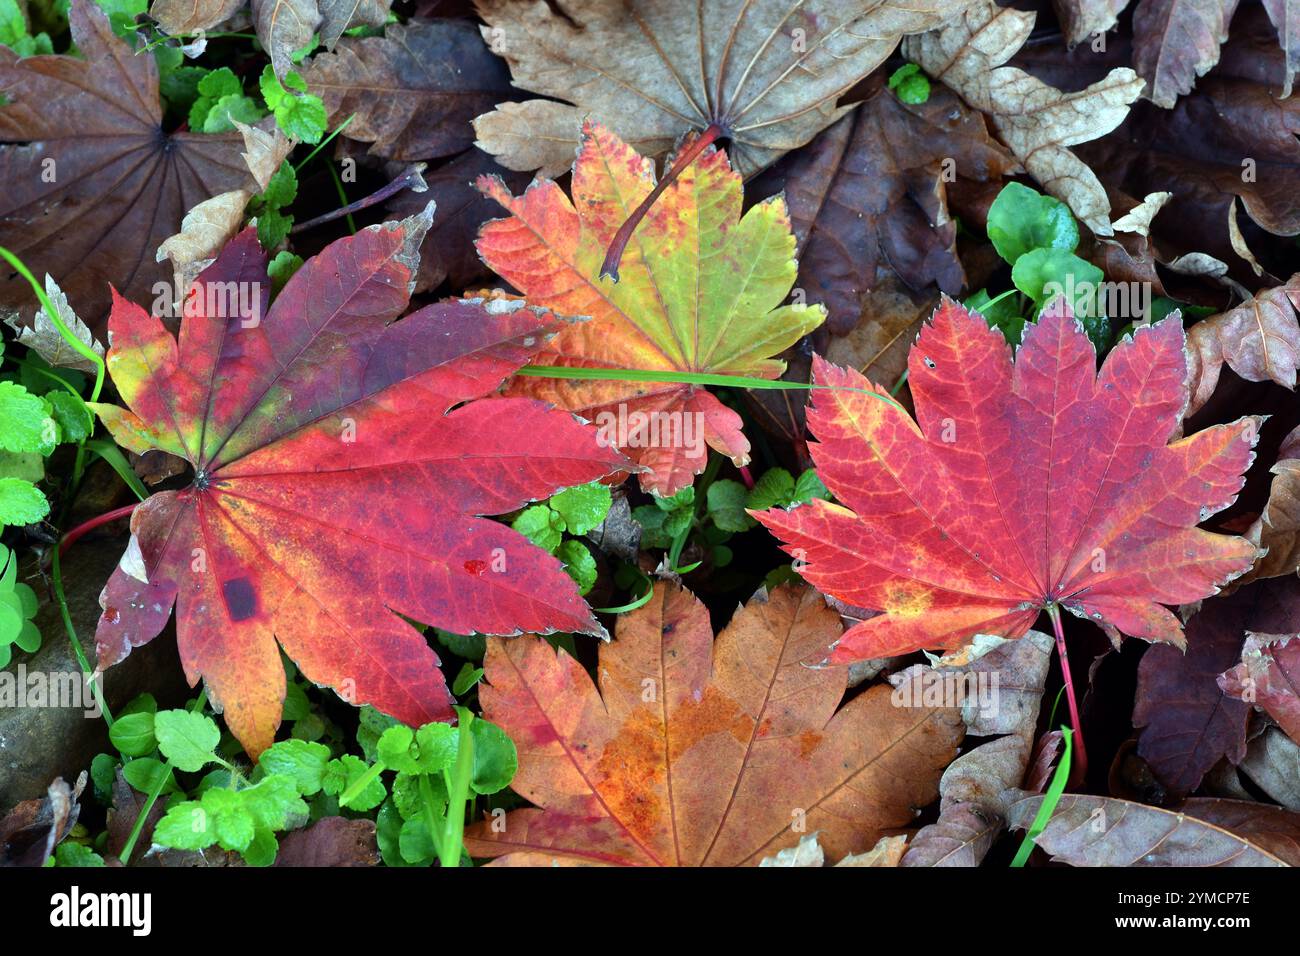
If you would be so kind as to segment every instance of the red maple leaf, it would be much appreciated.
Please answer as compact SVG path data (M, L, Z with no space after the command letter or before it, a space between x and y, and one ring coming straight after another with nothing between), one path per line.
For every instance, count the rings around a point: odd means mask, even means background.
M467 300L438 303L395 322L407 304L427 216L371 228L334 243L299 269L267 311L266 259L251 228L232 241L190 290L178 343L155 316L116 296L110 320L109 370L129 410L103 404L95 409L121 444L137 453L155 447L189 460L196 472L189 488L152 495L132 515L132 543L103 591L96 641L101 670L160 633L175 603L180 657L192 686L203 677L212 702L254 757L273 740L286 690L281 647L308 678L414 725L451 718L450 699L435 653L402 615L458 633L603 632L559 562L501 523L474 516L505 513L560 489L628 467L627 459L598 443L595 431L562 411L528 398L481 398L532 357L558 323L551 315L513 303Z
M1253 564L1257 548L1244 538L1214 534L1195 526L1233 502L1252 459L1259 420L1249 417L1174 441L1188 400L1188 365L1183 328L1177 315L1139 330L1115 347L1098 373L1094 348L1064 306L1055 306L1028 329L1014 362L1007 342L978 315L947 299L920 333L909 357L909 379L917 420L861 375L815 359L815 380L834 389L817 392L807 420L819 443L810 446L820 476L841 504L822 502L756 515L803 564L799 572L816 587L848 603L884 612L850 628L831 656L837 662L902 654L925 648L957 649L978 633L1018 639L1043 611L1059 606L1127 635L1183 645L1183 625L1166 607L1205 598Z

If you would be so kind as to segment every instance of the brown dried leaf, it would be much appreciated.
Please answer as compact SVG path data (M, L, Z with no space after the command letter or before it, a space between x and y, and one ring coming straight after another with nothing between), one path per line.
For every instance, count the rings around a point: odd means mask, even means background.
M1239 769L1273 800L1293 811L1300 811L1300 746L1277 727L1268 727L1263 733L1250 742L1245 759L1240 762Z
M1067 42L1070 47L1110 30L1116 25L1118 15L1128 4L1130 0L1053 0L1053 4Z
M1005 825L1000 814L991 813L975 803L959 804L946 808L935 823L922 828L912 840L900 865L906 867L975 867L980 865L994 841Z
M1287 388L1294 389L1300 362L1300 324L1296 315L1300 306L1300 272L1285 284L1260 292L1251 299L1228 311L1196 323L1188 330L1188 346L1191 356L1190 370L1191 396L1188 414L1202 407L1213 392L1225 363L1242 378L1255 382L1271 380Z
M333 124L355 115L345 132L349 138L371 143L370 154L396 160L409 161L450 156L464 151L474 143L470 121L510 93L509 73L502 61L491 54L472 23L466 21L444 19L391 25L382 37L344 38L334 52L316 55L300 69L311 91L323 98Z
M1270 823L1261 825L1246 808L1204 808L1204 819L1193 816L1199 803L1223 804L1233 801L1189 801L1182 813L1124 800L1087 795L1067 794L1061 797L1044 831L1034 841L1056 861L1075 866L1229 866L1287 866L1300 862L1288 847L1263 825L1294 834L1300 831L1300 824L1290 819L1280 825L1270 808L1254 805ZM1017 800L1010 808L1008 822L1013 829L1028 829L1044 797L1032 796Z
M172 36L210 30L231 18L244 4L244 0L153 0L148 13L158 24L162 31Z
M560 10L541 0L477 0L476 7L487 25L482 30L493 51L509 62L515 86L565 103L535 101L482 115L475 122L479 145L512 170L543 168L550 177L570 166L584 119L603 123L642 155L664 155L684 133L718 122L731 139L731 163L747 177L810 139L848 111L836 101L890 55L902 35L930 29L962 10L969 0L717 0L704 5L692 0L568 0ZM522 130L540 131L545 136L523 143Z
M8 100L0 112L0 179L6 186L0 197L0 243L22 258L35 273L53 275L92 330L101 330L108 311L110 281L127 299L153 301L153 284L169 277L153 260L158 243L179 229L185 211L215 194L252 185L235 134L163 133L157 67L152 56L138 56L110 30L107 17L92 0L73 0L70 15L73 37L82 56L41 56L22 59L0 47L0 84ZM36 309L29 285L18 275L0 279L0 311L18 310L26 322Z
M620 618L617 640L600 648L599 693L584 670L569 656L555 653L542 639L490 639L486 663L488 684L479 691L486 718L503 727L516 742L521 758L513 789L543 809L517 810L507 816L503 833L488 822L466 831L466 846L474 856L505 857L505 862L540 866L565 860L608 864L751 865L798 842L801 834L817 831L831 859L870 849L887 830L904 825L937 794L939 774L952 758L963 731L956 708L895 706L890 688L877 685L840 708L847 669L818 666L841 633L838 618L812 590L787 587L755 595L714 642L706 608L674 583L661 582L649 604Z
M1300 626L1300 614L1286 610L1285 597L1274 587L1258 586L1207 602L1186 624L1187 644L1185 652L1169 645L1154 645L1146 649L1138 669L1138 680L1132 722L1140 731L1137 750L1166 790L1179 798L1197 789L1206 773L1223 757L1237 764L1245 754L1248 706L1225 695L1216 684L1216 677L1239 660L1243 635L1248 628L1270 627L1289 620Z
M1229 23L1237 6L1237 0L1142 0L1135 8L1133 20L1134 48L1133 63L1136 70L1148 83L1145 95L1160 107L1171 108L1178 97L1191 91L1197 78L1202 76L1218 63L1221 45L1227 40Z
M952 91L937 86L925 104L904 105L878 78L864 102L800 150L788 156L753 182L753 194L759 196L784 190L796 236L800 268L798 284L809 302L822 302L828 309L827 329L840 335L859 325L868 294L878 285L878 273L894 271L911 290L919 291L933 284L952 296L961 293L966 280L956 249L956 225L948 214L944 185L959 169L963 177L981 182L997 181L1020 167L1013 157L989 136L982 114L965 106Z
M958 92L968 104L987 113L1004 142L1048 192L1067 203L1078 218L1098 235L1111 236L1110 203L1096 175L1067 148L1105 135L1122 123L1132 102L1139 97L1144 82L1129 68L1117 68L1099 81L1078 92L1062 92L1017 68L1002 66L1028 38L1035 15L997 6L985 0L938 30L903 41L905 55Z

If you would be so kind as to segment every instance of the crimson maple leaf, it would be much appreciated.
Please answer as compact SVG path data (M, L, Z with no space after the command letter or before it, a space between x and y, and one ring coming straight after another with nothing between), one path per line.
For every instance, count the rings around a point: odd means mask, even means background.
M903 654L923 648L957 649L978 633L1018 639L1031 627L1042 609L1058 606L1131 636L1184 645L1182 624L1166 607L1205 598L1252 565L1258 550L1244 538L1214 534L1195 526L1233 502L1252 459L1259 420L1249 417L1169 443L1179 427L1188 399L1188 365L1183 328L1177 315L1137 331L1114 348L1098 374L1094 348L1065 306L1054 306L1027 330L1015 360L1005 339L977 315L946 298L910 350L909 379L917 420L861 375L815 359L815 381L832 389L817 392L808 416L817 471L838 500L755 514L803 564L799 572L821 590L854 605L884 612L852 627L831 655L836 662Z
M506 302L467 300L438 303L393 322L406 307L428 214L340 239L300 268L267 311L266 259L251 228L233 240L190 289L178 344L158 318L116 296L110 318L109 370L129 410L101 404L95 409L119 442L136 453L156 448L187 459L196 471L189 488L155 494L134 511L130 547L104 589L96 638L100 669L107 668L162 631L175 602L180 657L192 686L202 677L213 702L251 756L270 745L280 719L286 683L280 648L314 681L413 725L451 718L451 697L426 638L397 614L459 633L603 632L560 563L502 524L474 516L507 512L559 490L630 466L626 459L597 441L596 432L567 413L531 399L484 397L539 349L558 323L550 314Z

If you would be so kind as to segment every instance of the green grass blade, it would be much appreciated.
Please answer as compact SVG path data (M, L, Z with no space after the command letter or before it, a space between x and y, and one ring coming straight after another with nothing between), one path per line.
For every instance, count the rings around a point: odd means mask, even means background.
M1023 867L1035 845L1034 839L1044 831L1066 787L1070 772L1073 731L1063 726L1062 731L1064 743L1063 754L1037 813L1029 828L1017 853L1010 866L1014 868Z

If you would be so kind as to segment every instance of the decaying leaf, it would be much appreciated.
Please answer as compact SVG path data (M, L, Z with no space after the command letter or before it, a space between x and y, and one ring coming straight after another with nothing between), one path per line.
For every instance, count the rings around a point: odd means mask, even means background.
M237 189L215 196L198 204L186 213L178 233L160 243L155 257L157 262L170 261L174 271L174 289L177 307L198 274L209 265L223 247L234 237L243 221L243 213L254 192L250 189ZM242 156L258 189L265 189L273 175L291 152L296 142L285 137L278 127L263 129L234 121L246 145Z
M471 855L501 857L504 864L537 865L566 862L614 865L754 865L816 831L829 859L875 847L884 830L904 825L937 795L938 778L963 735L956 708L895 705L891 688L876 685L840 708L847 669L817 667L840 632L838 617L814 591L787 587L753 597L714 642L707 610L691 593L662 581L647 605L621 618L616 641L601 647L597 687L577 662L538 639L491 640L480 697L486 717L504 728L519 746L520 766L512 788L541 809L513 810L499 827L487 821L466 831L466 845Z
M769 510L756 515L800 561L804 579L850 604L886 611L848 630L831 659L840 663L936 647L955 651L979 633L1018 639L1050 603L1144 640L1184 645L1182 622L1165 607L1206 597L1254 563L1256 547L1244 539L1201 531L1195 526L1234 500L1252 458L1259 422L1246 418L1167 444L1179 428L1187 399L1187 363L1182 326L1176 317L1140 329L1112 350L1098 375L1093 346L1063 305L1054 305L1027 329L1014 363L1007 341L978 316L947 300L923 329L910 355L909 380L918 420L860 375L817 360L815 381L835 388L815 392L808 419L817 444L809 446L819 474L841 505L817 500L789 511Z
M369 143L371 154L405 162L459 154L472 145L475 137L469 121L510 94L509 74L504 64L490 52L473 25L467 21L443 19L390 25L382 37L344 38L333 52L318 54L300 70L311 92L322 97L334 125L353 117L346 130L347 137Z
M1190 92L1197 78L1209 71L1219 61L1220 47L1227 39L1229 24L1239 0L1142 0L1135 7L1133 22L1134 44L1134 68L1148 83L1145 95L1160 107L1173 107L1177 98Z
M107 17L92 0L73 0L70 13L73 38L81 55L20 57L0 46L0 85L6 98L0 112L0 175L6 187L0 199L0 243L23 259L33 273L53 275L92 330L101 331L108 312L110 283L132 299L153 301L155 283L170 278L153 259L157 245L180 228L185 212L209 197L251 184L248 171L241 159L239 134L164 133L155 58L137 55L111 31ZM35 299L23 277L11 273L0 279L0 310L17 310L26 322L35 310Z
M1271 806L1222 800L1188 800L1178 812L1124 800L1086 795L1066 794L1061 797L1045 829L1034 841L1055 860L1075 866L1279 866L1300 865L1296 837L1300 832L1300 816ZM1044 797L1031 795L1011 805L1009 823L1015 829L1028 829Z
M1005 792L1023 785L1029 762L1053 644L1051 635L1031 631L1024 640L1002 643L969 664L953 668L937 668L929 672L929 680L944 680L962 695L961 706L968 735L994 738L961 755L946 769L940 783L940 815L937 821L923 828L913 837L902 866L977 866L1004 825Z
M1300 811L1300 746L1281 729L1270 726L1250 741L1245 758L1240 763L1239 770L1271 798L1292 811Z
M1261 292L1248 301L1228 311L1196 323L1188 330L1188 344L1193 358L1191 372L1192 394L1190 412L1200 408L1209 398L1218 382L1224 363L1247 381L1273 381L1287 388L1294 389L1300 362L1300 324L1297 320L1297 312L1300 308L1300 273L1284 284Z
M31 326L24 325L18 315L9 316L5 321L16 331L18 342L31 348L53 367L74 369L93 375L97 368L95 364L71 346L49 316L43 306L37 308ZM45 276L45 291L65 327L81 342L102 357L105 348L94 336L89 328L72 309L65 294L50 275Z
M244 4L244 0L153 0L148 13L158 24L162 31L173 36L211 30L232 17Z
M785 152L805 144L848 110L836 101L891 54L902 35L928 30L961 11L971 0L719 0L700 5L693 0L568 0L561 10L541 0L475 0L489 47L509 63L515 86L552 99L535 99L485 114L474 121L479 145L507 167L557 177L569 167L583 121L598 121L645 156L664 156L684 133L718 123L730 139L732 164L745 177L768 165Z
M44 865L56 847L70 832L77 821L80 811L79 799L88 775L83 771L74 786L69 786L60 776L49 785L45 798L22 801L0 820L0 866L40 867Z
M1268 713L1293 740L1300 744L1300 681L1300 640L1294 636L1300 625L1291 620L1290 635L1248 633L1241 654L1241 662L1218 677L1218 685L1227 694L1255 705Z
M1063 92L1014 67L1002 66L1028 38L1035 16L983 0L941 28L903 42L906 56L959 93L968 104L988 114L1002 140L1047 191L1068 204L1078 218L1100 237L1112 235L1109 199L1094 172L1069 151L1069 147L1103 136L1122 123L1131 104L1142 92L1143 82L1130 68L1116 68L1101 80L1078 92Z
M1206 773L1223 757L1236 764L1245 756L1248 706L1226 695L1216 684L1216 677L1240 659L1243 636L1247 630L1300 628L1300 608L1291 608L1278 587L1260 584L1205 603L1187 623L1188 644L1185 651L1161 645L1147 649L1139 666L1132 724L1140 730L1137 751L1169 793L1180 798L1197 789Z
M509 527L473 516L504 513L570 485L590 481L628 464L572 416L527 399L482 398L534 354L558 322L546 314L511 303L458 300L428 306L402 320L430 210L419 218L372 227L335 242L296 271L268 311L266 259L251 228L241 233L191 287L178 342L147 312L119 297L112 312L109 371L128 408L93 406L120 445L139 454L156 448L187 459L196 471L190 487L154 494L132 514L132 543L103 591L96 641L101 670L160 633L175 603L179 653L191 685L203 678L211 701L251 756L271 744L286 693L281 647L308 678L414 726L451 717L449 691L427 640L398 614L458 633L603 632L559 563Z
M755 195L767 195L783 189L796 236L800 267L798 285L809 302L822 302L828 309L827 327L837 335L855 329L868 305L867 294L878 285L877 269L891 269L914 291L934 284L950 295L961 293L967 279L956 253L956 224L948 214L944 179L959 170L964 177L981 182L997 181L1020 165L989 136L982 114L967 107L949 90L937 86L924 104L906 105L880 82L874 84L866 101L822 133L807 146L783 159L751 184Z
M479 188L511 212L509 217L484 224L476 247L486 263L535 305L565 315L591 316L592 321L567 328L538 356L538 364L719 373L777 378L785 365L773 357L823 321L826 312L819 304L783 304L795 281L794 239L784 201L778 197L755 205L742 216L742 182L722 151L705 151L661 196L631 238L617 283L598 277L610 238L655 185L652 163L599 125L587 124L574 169L571 201L554 181L536 180L521 197L513 197L497 177L480 178ZM583 382L533 378L516 383L513 391L553 402L597 423L605 437L645 469L641 486L665 496L677 492L705 467L708 445L745 465L750 449L737 414L700 386L627 381Z
M907 846L907 835L881 837L875 846L864 853L848 855L833 865L837 867L883 867L890 868L898 866ZM764 859L759 863L759 867L796 867L800 868L821 867L827 865L818 834L814 833L801 838L796 846L782 850Z

